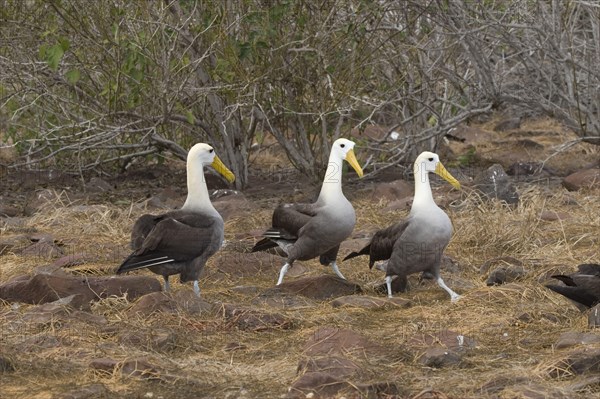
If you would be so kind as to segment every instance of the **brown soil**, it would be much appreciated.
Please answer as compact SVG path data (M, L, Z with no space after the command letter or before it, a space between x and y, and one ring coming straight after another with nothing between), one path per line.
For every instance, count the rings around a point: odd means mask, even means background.
M199 397L232 398L283 397L297 378L298 362L305 361L305 345L319 327L328 326L353 330L385 349L372 357L352 352L346 356L361 368L358 377L346 377L350 385L393 382L403 388L398 397L443 398L540 397L586 398L600 393L599 382L584 384L592 376L558 371L561 360L574 348L556 349L555 344L564 332L588 332L587 317L568 301L543 287L551 273L572 271L580 263L600 262L600 192L597 188L568 193L560 184L561 177L598 159L600 148L579 143L552 157L558 146L575 137L551 120L526 121L517 131L493 132L493 122L476 127L489 134L486 139L449 144L454 157L443 162L461 168L467 178L506 153L521 161L540 162L545 160L554 173L517 181L521 202L514 208L495 202L483 202L467 185L460 194L453 194L447 186L437 182L433 196L446 206L456 232L446 252L458 266L442 271L446 283L464 296L456 303L451 303L447 294L433 283L411 278L409 292L397 295L411 301L412 307L382 306L375 309L332 306L332 300L308 301L305 305L284 307L256 299L275 284L279 265L254 275L218 272L219 255L210 260L200 284L204 301L233 304L283 316L286 322L272 328L242 329L222 312L164 313L133 317L129 311L134 304L125 297L111 297L93 304L91 313L106 317L106 323L59 318L45 322L29 321L23 315L38 305L0 303L0 354L10 359L15 371L0 371L0 398L53 398L91 384L100 384L105 388L91 397L136 397L140 398ZM55 194L42 211L0 226L1 240L36 231L50 234L66 254L93 253L91 260L63 270L69 273L111 275L127 251L128 237L133 221L143 213L161 211L146 208L146 199L167 187L185 195L183 167L178 163L144 172L137 171L108 182L117 187L106 192L82 192L80 180L69 176L57 181L37 175L32 183L20 184L23 175L8 175L3 182L3 203L21 210L34 193L46 188ZM258 172L245 194L253 204L251 210L237 213L226 222L227 259L243 268L247 259L242 250L253 245L255 231L269 226L272 206L283 200L310 200L319 189L285 169L272 167L283 161L274 149L257 154L253 166ZM370 199L371 182L358 182L350 174L345 177L345 192L356 208L358 221L353 239L363 237L406 216L407 210L383 211L386 205ZM439 368L428 367L418 360L422 351L414 347L415 337L452 330L472 339L474 343L457 364ZM521 280L497 287L487 287L479 269L487 260L509 256L519 260L527 272ZM49 259L9 252L0 256L0 284L48 263ZM381 272L368 270L366 259L356 258L339 266L348 279L363 286L364 295L382 296L371 287L383 279ZM128 359L142 358L156 369L152 379L134 372L102 371L103 363L91 368L90 363L102 358L116 359L125 371ZM314 261L301 262L310 277L332 272ZM543 211L561 212L569 217L548 222L539 218ZM472 145L477 158L471 163L460 158ZM192 289L173 280L172 288L176 292ZM524 137L542 146L524 146L520 142ZM599 344L589 344L585 350L599 349ZM123 339L131 333L139 334L137 339ZM351 249L343 247L340 256L345 256ZM166 343L156 337L167 336Z

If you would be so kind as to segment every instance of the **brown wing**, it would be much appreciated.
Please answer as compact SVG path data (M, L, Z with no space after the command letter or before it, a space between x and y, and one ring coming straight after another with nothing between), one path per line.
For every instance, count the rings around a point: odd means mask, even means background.
M117 271L118 273L170 262L182 262L191 261L203 255L209 256L220 247L223 230L222 220L209 215L179 211L175 211L163 215L152 217L142 216L134 226L132 234L132 244L134 251L121 265Z
M358 252L353 252L344 258L344 260L350 259L362 255L369 255L369 266L371 269L376 261L385 260L389 259L391 256L395 242L401 237L409 224L410 218L407 219L398 223L376 232L372 238L370 243Z
M272 219L272 227L275 229L286 232L291 238L298 238L299 230L316 215L316 207L311 204L281 204L275 210Z
M297 239L301 228L310 221L312 217L316 215L316 211L314 205L310 204L281 204L274 210L272 218L272 228L268 229L263 235L265 238L256 243L252 249L251 252L264 251L279 246L274 240L278 239L293 242Z

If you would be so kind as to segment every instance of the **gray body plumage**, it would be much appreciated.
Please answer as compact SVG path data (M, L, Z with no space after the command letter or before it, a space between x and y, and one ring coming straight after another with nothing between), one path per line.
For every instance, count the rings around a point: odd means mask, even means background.
M358 252L352 252L344 260L363 255L369 255L369 265L371 269L375 262L386 260L387 264L385 268L388 296L392 297L392 280L397 291L405 291L408 275L420 272L432 277L437 281L438 285L449 293L453 302L460 297L446 285L440 275L441 260L443 253L450 241L453 230L451 221L447 214L435 204L429 183L428 173L433 172L441 175L456 187L460 187L459 183L446 171L436 154L424 151L417 159L414 166L415 178L415 194L410 214L407 219L375 233L370 243Z
M342 170L342 162L345 158L357 172L362 177L362 171L353 153L354 142L344 139L338 139L333 144L326 173L318 200L312 204L287 204L279 205L274 211L272 219L272 227L263 234L264 238L253 247L252 252L267 250L278 246L287 255L287 260L281 269L277 285L281 284L286 273L296 260L307 260L319 257L320 263L324 265L331 265L334 271L340 278L344 278L337 266L336 261L340 243L351 234L356 222L356 215L352 205L343 194L341 186Z

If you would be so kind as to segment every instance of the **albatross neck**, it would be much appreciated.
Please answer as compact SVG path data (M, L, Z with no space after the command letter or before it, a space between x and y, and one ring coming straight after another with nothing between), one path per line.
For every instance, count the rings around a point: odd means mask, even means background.
M340 199L345 199L342 190L342 172L343 160L336 156L332 152L329 157L328 166L325 175L320 193L317 202L321 204L338 203Z
M434 202L429 180L429 172L422 170L415 166L414 171L415 189L415 193L411 210L411 214L412 213L417 210L430 208L432 205L437 206Z
M203 169L198 170L188 164L187 169L187 183L188 193L187 198L182 208L183 210L196 211L216 211L211 202L209 196Z

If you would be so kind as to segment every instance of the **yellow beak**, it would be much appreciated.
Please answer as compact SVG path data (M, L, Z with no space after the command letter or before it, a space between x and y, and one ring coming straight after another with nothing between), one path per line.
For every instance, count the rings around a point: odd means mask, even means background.
M353 168L355 170L359 177L363 177L363 171L356 158L353 149L350 149L347 153L345 159Z
M214 169L224 177L229 183L233 183L235 181L235 177L233 173L227 168L219 158L219 157L215 155L214 159L211 165Z
M441 162L438 162L436 166L435 173L447 181L454 187L457 189L460 189L460 184L446 169Z

